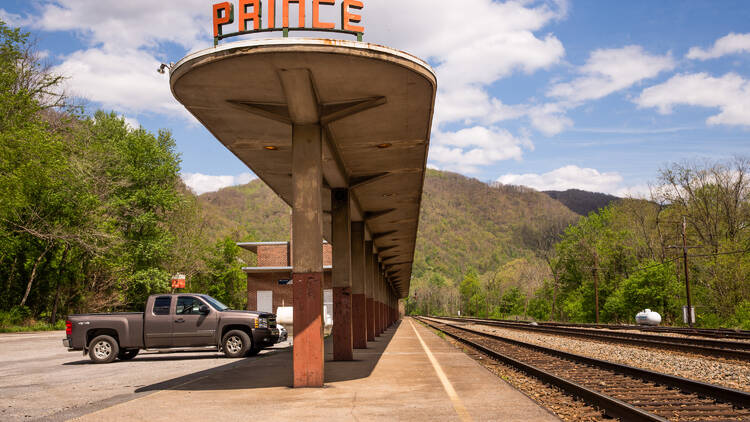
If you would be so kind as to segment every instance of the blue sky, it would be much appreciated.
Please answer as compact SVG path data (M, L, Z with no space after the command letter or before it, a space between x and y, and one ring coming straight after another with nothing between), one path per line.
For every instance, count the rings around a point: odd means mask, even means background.
M392 46L426 59L437 71L439 86L429 165L489 181L527 185L539 189L579 188L623 195L646 193L659 168L676 161L702 159L719 160L748 153L750 134L750 1L587 1L575 0L521 1L463 0L448 8L431 0L364 0L365 41ZM43 54L56 71L67 76L66 92L86 100L90 109L114 110L133 123L154 131L164 127L172 131L181 153L184 179L198 193L252 180L249 170L206 131L171 97L166 76L155 73L160 62L179 61L187 52L211 47L211 0L163 1L156 9L151 1L73 0L2 1L0 19L33 33ZM333 7L323 17L335 15Z

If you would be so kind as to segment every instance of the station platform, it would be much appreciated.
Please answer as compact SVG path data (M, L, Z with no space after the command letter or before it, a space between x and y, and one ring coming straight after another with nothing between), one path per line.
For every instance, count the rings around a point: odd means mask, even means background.
M150 392L132 400L82 416L76 420L134 421L213 420L332 421L337 420L458 421L557 421L557 418L457 349L414 320L406 318L390 328L373 342L368 342L368 349L354 350L354 361L332 362L332 343L326 340L325 387L313 389L292 389L292 355L290 347L270 349L255 357L235 361L224 366L184 377L173 382L143 387L135 392Z

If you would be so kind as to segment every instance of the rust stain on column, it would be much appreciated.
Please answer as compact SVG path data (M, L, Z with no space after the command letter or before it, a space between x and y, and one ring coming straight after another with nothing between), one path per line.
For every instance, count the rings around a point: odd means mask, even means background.
M334 323L332 333L334 341L333 344L334 348L333 353L334 360L340 361L353 360L352 343L352 327L351 323L352 309L352 302L351 289L348 287L333 287L333 319Z
M374 303L373 298L366 298L367 318L368 327L367 336L367 341L375 341L375 328Z
M366 349L367 347L366 310L366 299L364 294L354 294L352 297L352 313L353 347L357 349Z
M294 387L315 387L322 386L324 381L323 364L324 357L321 342L323 327L321 311L323 272L316 273L294 273L293 278L294 318L293 324L294 330L293 360L294 364Z

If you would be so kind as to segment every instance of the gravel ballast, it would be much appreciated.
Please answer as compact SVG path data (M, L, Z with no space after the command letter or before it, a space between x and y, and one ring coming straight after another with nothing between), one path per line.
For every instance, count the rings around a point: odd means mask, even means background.
M723 386L740 390L750 392L750 363L688 354L667 350L657 350L635 346L614 344L603 342L569 338L563 336L543 334L501 328L478 324L464 324L469 328L516 340L598 359L614 362Z

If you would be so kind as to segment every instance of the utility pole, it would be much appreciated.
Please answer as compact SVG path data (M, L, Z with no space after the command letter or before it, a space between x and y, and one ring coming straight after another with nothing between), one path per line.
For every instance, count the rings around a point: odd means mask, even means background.
M594 272L594 280L595 300L595 304L596 324L599 324L600 320L599 315L599 301L598 282L599 262L598 255L595 251L594 254L595 265Z
M688 255L688 251L686 239L686 218L687 217L683 216L682 229L683 251L684 270L685 280L686 293L687 297L687 320L688 324L691 329L693 325L692 316L692 310L690 288L688 274L688 260L687 262Z

